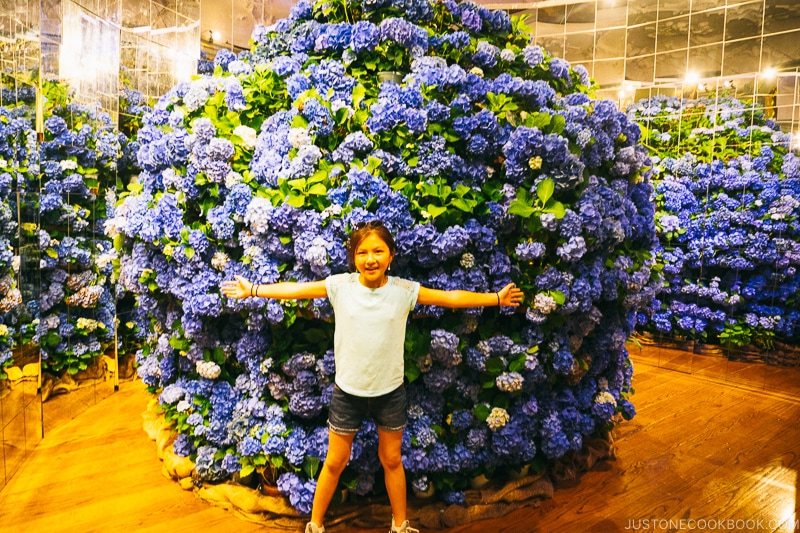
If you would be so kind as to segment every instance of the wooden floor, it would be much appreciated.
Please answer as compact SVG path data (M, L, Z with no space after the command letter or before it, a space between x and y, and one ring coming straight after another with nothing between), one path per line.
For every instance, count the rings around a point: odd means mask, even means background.
M715 531L795 532L800 484L800 401L794 398L660 368L634 357L637 416L617 430L617 457L584 474L579 483L557 487L553 499L493 521L474 523L449 530L453 532L489 531L493 533L532 532ZM0 494L0 532L128 532L213 533L267 531L274 529L246 522L221 509L210 507L162 476L154 445L142 429L141 414L149 396L134 382L46 436ZM358 531L341 526L332 531ZM385 532L381 530L357 530L363 533Z

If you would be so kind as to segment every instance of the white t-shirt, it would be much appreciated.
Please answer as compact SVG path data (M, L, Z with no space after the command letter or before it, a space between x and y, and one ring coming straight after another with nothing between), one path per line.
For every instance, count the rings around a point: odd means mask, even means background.
M335 383L345 392L362 397L374 397L389 393L402 385L404 376L404 346L407 318L416 303L420 287L419 283L391 276L383 287L372 289L364 286L358 281L359 273L347 273L330 276L326 280L327 293L335 314L334 348L336 371Z

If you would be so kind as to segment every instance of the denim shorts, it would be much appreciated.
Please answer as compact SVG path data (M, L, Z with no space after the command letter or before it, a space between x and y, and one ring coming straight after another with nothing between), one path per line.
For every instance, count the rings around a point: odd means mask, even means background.
M338 386L334 386L329 412L328 426L333 433L344 435L352 435L358 432L364 418L369 415L380 429L387 432L395 432L402 431L407 425L407 403L405 387L403 385L389 393L375 397L362 397L349 394L341 390Z

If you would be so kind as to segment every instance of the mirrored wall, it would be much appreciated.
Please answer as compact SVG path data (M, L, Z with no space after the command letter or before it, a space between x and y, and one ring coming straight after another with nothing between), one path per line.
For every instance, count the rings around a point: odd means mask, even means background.
M520 9L515 3L511 12L525 15L539 45L575 64L583 64L602 89L599 96L615 100L623 107L634 101L636 89L660 84L713 83L715 79L732 80L752 78L753 74L795 69L800 59L800 3L777 0L554 0L539 3L546 7ZM740 88L747 92L746 81L741 81ZM511 7L506 4L484 4Z
M38 2L2 2L0 13L0 64L2 68L0 83L0 421L2 440L0 452L0 489L4 486L42 437L42 408L38 392L40 381L40 352L33 340L39 285L39 250L36 229L38 225L38 179L34 168L38 161L38 150L35 127L36 123L37 83L40 51Z
M120 299L114 290L113 247L102 228L119 190L136 178L132 165L136 148L127 144L150 101L195 73L200 52L200 1L21 0L0 2L0 62L2 69L0 109L0 422L3 428L0 455L0 490L43 436L135 378L133 348L123 342L126 316L133 303Z

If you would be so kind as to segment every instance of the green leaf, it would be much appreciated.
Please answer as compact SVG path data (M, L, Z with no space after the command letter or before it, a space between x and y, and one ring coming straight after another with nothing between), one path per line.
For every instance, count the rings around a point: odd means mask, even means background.
M286 203L293 207L300 208L305 205L305 197L301 195L291 194L286 198Z
M319 183L315 183L317 184L312 185L310 189L308 190L307 194L310 195L324 195L327 193L327 189L324 184Z
M430 217L435 218L441 215L447 211L447 208L433 204L428 205L424 209L432 216Z
M368 159L367 166L366 170L371 174L375 175L376 170L381 166L382 160L379 158L373 156L369 156Z
M564 116L560 115L554 115L550 124L549 131L554 134L560 135L564 131L566 124L566 120Z
M311 456L305 456L303 463L303 469L307 476L312 479L315 478L319 470L321 462L319 458Z
M566 302L566 298L564 293L561 291L555 290L553 291L549 291L548 294L558 305L562 305Z
M472 204L466 200L462 198L457 198L451 201L452 206L457 208L464 212L471 213L475 204L473 200Z
M354 87L352 95L353 107L355 109L359 109L362 102L365 96L366 92L366 88L362 84L358 84Z
M308 126L308 122L302 115L298 114L293 117L292 123L292 127L295 128L304 128L304 129Z
M488 417L491 412L490 407L484 404L480 404L475 407L474 413L476 417L481 421L485 421Z
M485 366L487 372L494 376L499 376L506 368L506 364L501 358L497 357L492 357L487 359Z
M540 181L537 185L536 192L537 196L542 203L542 205L546 205L548 201L553 195L555 186L553 178L547 178Z
M251 464L249 464L242 467L239 474L241 479L242 478L247 477L255 471L255 466Z
M539 210L517 199L516 198L509 206L508 213L519 216L525 218L529 218L535 213Z
M537 112L530 115L526 118L526 126L536 128L542 130L548 126L552 120L552 116L550 114L541 112Z
M547 213L551 213L555 215L556 219L562 219L565 215L566 211L565 206L560 202L556 201L552 201L542 210Z
M400 191L412 183L406 178L404 177L398 177L394 178L390 184L390 187L395 191Z
M127 190L134 194L136 194L140 193L143 189L143 185L139 182L131 181L127 186Z

